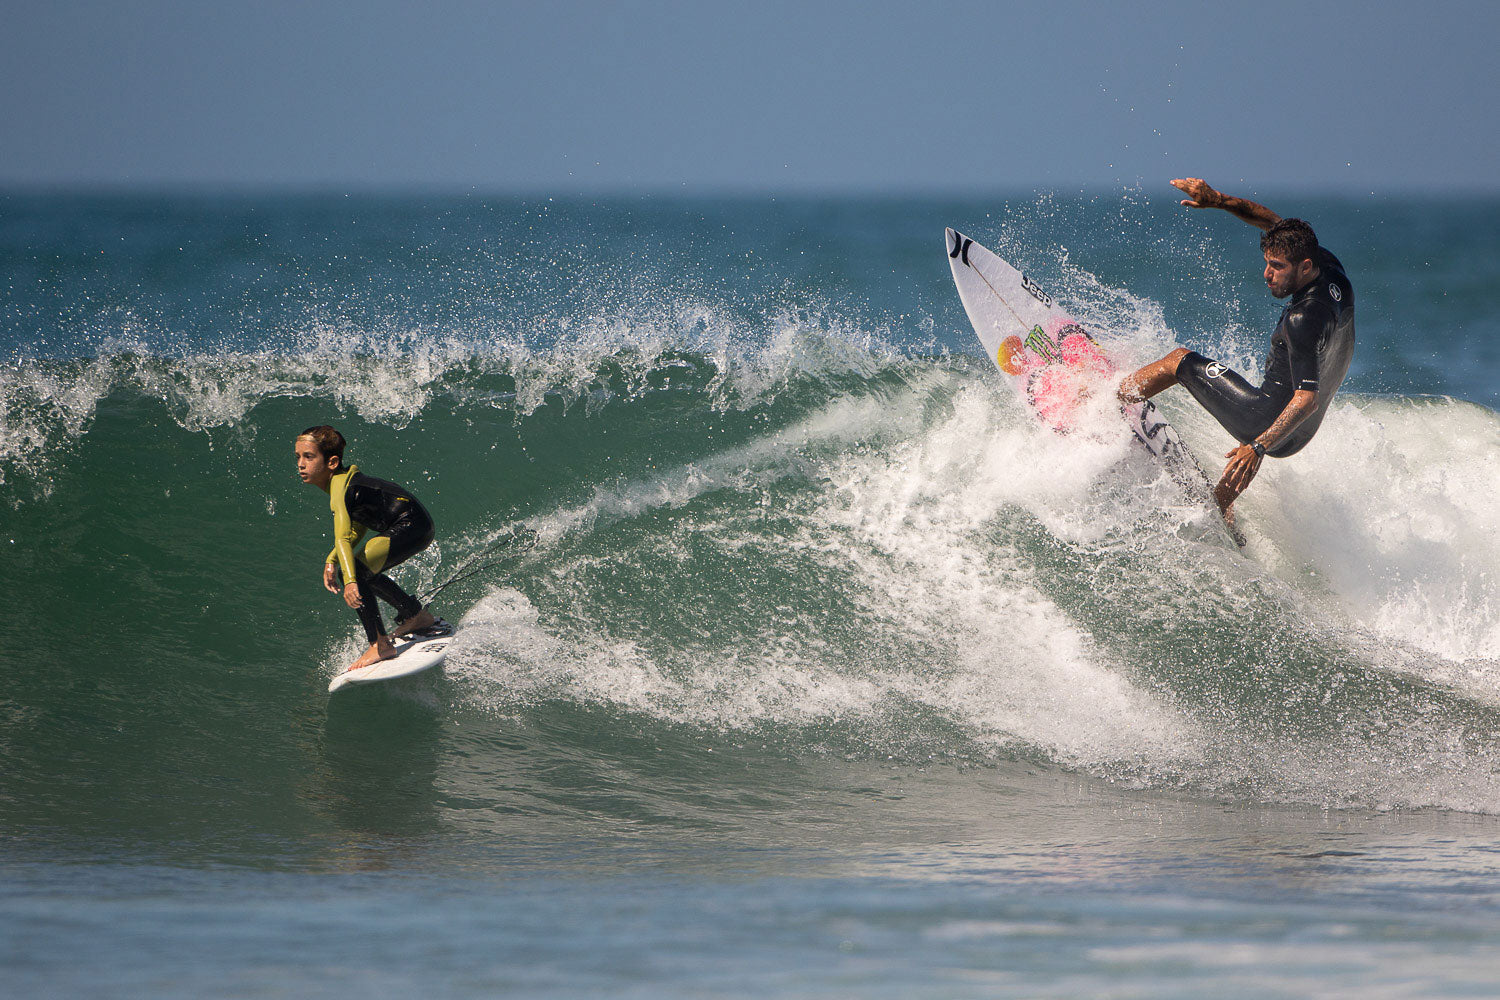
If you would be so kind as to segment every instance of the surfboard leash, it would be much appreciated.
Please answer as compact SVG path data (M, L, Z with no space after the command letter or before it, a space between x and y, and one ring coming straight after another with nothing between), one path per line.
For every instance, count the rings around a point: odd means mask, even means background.
M536 531L530 528L523 528L513 531L509 536L496 543L503 553L475 567L476 557L460 567L450 578L419 599L425 606L441 591L452 585L472 577L510 558L535 546L539 537Z

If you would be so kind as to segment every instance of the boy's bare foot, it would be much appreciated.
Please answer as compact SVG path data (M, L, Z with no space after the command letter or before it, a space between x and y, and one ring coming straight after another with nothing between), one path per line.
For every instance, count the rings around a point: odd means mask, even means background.
M420 629L426 628L436 623L437 619L427 608L424 608L415 615L410 618L399 623L393 635L397 637L403 636Z
M372 665L381 661L393 658L398 654L388 637L382 636L369 647L348 669L353 670Z

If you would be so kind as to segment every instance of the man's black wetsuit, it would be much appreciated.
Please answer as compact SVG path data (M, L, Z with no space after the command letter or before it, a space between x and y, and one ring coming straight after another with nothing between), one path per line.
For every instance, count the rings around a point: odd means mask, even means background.
M1317 407L1284 439L1266 453L1283 458L1300 450L1315 434L1350 365L1355 339L1353 289L1339 260L1326 249L1318 247L1319 276L1293 295L1273 333L1262 384L1258 389L1221 363L1190 351L1177 368L1177 379L1218 422L1241 443L1249 443L1271 426L1298 389L1317 393Z
M383 572L429 546L434 537L434 523L421 503L401 486L361 473L353 464L330 481L330 507L335 516L335 544L326 561L339 566L344 583L355 582L362 601L358 614L372 644L385 631L375 598L379 597L394 607L403 621L422 611L422 603L406 593ZM356 553L353 547L368 529L376 534Z

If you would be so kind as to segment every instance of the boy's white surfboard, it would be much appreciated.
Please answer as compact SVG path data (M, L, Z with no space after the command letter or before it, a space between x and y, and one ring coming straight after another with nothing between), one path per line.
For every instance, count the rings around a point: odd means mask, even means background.
M444 661L448 647L457 633L451 626L432 634L406 636L392 640L398 656L365 667L346 671L335 677L328 688L330 694L352 686L388 681L415 675L438 666Z
M1082 387L1115 369L1088 333L1058 308L1050 296L1025 274L970 238L948 227L945 240L952 274L965 310L985 350L1030 411L1058 430L1067 430ZM1123 416L1139 444L1165 462L1181 482L1189 481L1212 492L1210 482L1169 424L1150 400L1122 407ZM1246 544L1238 530L1226 521L1225 525L1237 545Z

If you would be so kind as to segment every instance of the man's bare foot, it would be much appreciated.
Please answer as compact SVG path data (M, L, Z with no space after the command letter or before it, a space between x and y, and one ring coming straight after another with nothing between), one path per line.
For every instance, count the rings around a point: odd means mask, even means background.
M428 609L424 608L415 615L399 623L393 635L397 637L403 636L420 629L426 628L436 623L437 619Z
M387 636L382 636L370 646L348 669L353 670L372 665L381 661L396 657L397 652Z

